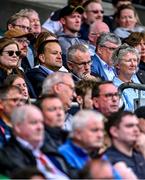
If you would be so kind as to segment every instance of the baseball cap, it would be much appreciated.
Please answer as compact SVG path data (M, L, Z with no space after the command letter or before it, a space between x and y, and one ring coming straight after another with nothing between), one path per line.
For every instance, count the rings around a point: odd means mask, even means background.
M84 10L85 9L81 6L78 6L69 5L65 6L65 7L61 9L59 18L61 18L65 16L67 16L75 12L78 12L79 14L83 14Z
M33 39L34 37L35 36L31 33L24 33L21 29L17 28L14 28L9 30L4 33L4 37L9 38L14 38L27 37L29 39Z

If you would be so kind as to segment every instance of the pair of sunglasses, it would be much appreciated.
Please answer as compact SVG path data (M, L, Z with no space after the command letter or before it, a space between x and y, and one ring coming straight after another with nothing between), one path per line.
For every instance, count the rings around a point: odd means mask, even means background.
M2 51L8 53L9 56L13 56L14 54L19 57L21 55L21 51L16 51L11 50L7 51Z

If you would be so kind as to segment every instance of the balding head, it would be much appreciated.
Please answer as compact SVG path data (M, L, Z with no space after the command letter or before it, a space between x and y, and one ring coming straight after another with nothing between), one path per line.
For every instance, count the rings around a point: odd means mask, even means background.
M22 139L26 141L34 147L38 147L39 145L43 143L44 134L43 117L42 113L41 112L36 106L32 105L26 105L18 107L13 111L11 118L13 126L14 134Z
M89 34L89 36L88 37L90 42L95 46L96 46L96 42L101 33L106 33L110 32L110 30L107 24L101 21L96 21L90 25Z

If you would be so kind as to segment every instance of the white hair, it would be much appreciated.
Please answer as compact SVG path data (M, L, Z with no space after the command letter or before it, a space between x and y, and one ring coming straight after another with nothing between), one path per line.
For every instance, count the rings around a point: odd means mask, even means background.
M39 108L38 109L35 105L31 105L27 104L26 105L20 106L15 108L11 116L11 121L13 126L14 125L18 123L23 123L29 115L35 113L34 111L40 111L41 114L41 112Z
M80 129L82 129L86 127L92 116L93 118L96 122L101 122L99 121L105 122L106 119L105 118L100 112L91 110L81 110L77 113L76 114L73 119L72 128L72 134L75 130Z
M54 85L59 84L57 83L63 82L63 80L65 76L70 76L71 78L71 74L66 72L56 72L48 76L47 77L44 81L42 85L42 92L43 96L45 94L54 93L53 90Z

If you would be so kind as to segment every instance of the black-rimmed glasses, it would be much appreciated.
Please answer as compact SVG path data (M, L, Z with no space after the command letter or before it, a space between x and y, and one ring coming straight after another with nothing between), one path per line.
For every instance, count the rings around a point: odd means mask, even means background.
M81 67L88 65L91 65L92 64L92 60L86 62L82 62L80 63L73 61L68 61L74 64L76 64Z
M108 99L111 99L115 97L116 98L120 98L121 97L120 93L116 92L117 93L111 93L101 94L98 96L104 96Z
M19 57L21 55L21 51L19 51L7 50L8 51L3 51L1 52L6 52L9 56L13 56L14 54Z

